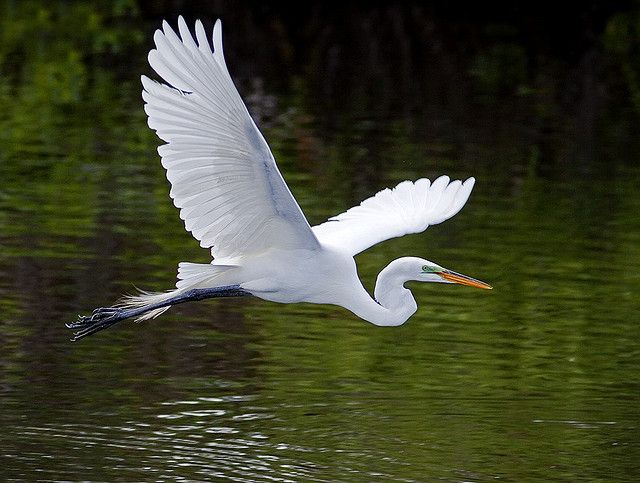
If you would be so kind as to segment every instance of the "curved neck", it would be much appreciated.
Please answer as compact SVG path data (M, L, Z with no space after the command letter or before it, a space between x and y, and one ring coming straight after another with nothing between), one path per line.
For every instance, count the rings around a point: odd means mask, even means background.
M362 286L356 295L344 306L360 317L375 325L382 326L400 326L417 311L417 304L410 290L404 288L404 283L410 280L402 266L401 258L386 266L378 275L374 293L375 299L374 301Z

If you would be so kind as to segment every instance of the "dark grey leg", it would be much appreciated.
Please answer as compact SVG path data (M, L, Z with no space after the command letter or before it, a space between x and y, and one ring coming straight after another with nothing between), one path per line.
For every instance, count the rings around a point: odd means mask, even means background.
M71 340L76 341L87 336L107 328L123 320L141 315L152 310L175 305L182 303L201 300L209 298L245 296L252 294L242 289L237 285L230 285L221 287L202 289L194 289L184 292L162 302L142 307L126 309L118 307L104 307L95 309L90 316L78 316L77 322L67 323L66 327L72 329L79 329L74 334Z

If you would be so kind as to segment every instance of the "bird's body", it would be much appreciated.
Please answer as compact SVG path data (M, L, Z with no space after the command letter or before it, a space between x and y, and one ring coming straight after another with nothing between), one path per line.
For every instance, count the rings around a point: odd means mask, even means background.
M128 297L119 307L102 308L68 326L77 330L75 340L131 317L143 319L156 317L174 304L211 297L253 295L272 302L289 303L305 302L340 305L375 325L388 326L402 325L418 308L410 291L403 286L406 281L457 283L490 289L487 284L453 272L425 259L406 257L393 261L379 274L373 299L359 280L354 255L386 239L420 232L455 215L465 204L476 180L452 181L444 175L432 182L424 178L414 182L404 181L391 190L386 189L347 211L311 228L283 179L266 142L248 112L229 75L223 55L220 21L215 23L212 50L201 22L196 23L195 40L181 16L178 23L181 38L166 24L153 35L157 47L149 53L149 63L171 87L142 77L144 101L150 127L166 142L158 150L172 187L170 193L188 229L204 248L210 248L214 259L210 264L182 262L179 266L176 290Z
M377 325L399 325L408 319L415 311L417 307L411 293L402 286L406 279L393 286L403 293L402 302L410 302L385 306L371 297L362 284L358 276L356 263L353 257L330 246L322 246L316 250L269 250L261 254L250 257L248 264L238 259L238 267L228 268L191 288L207 288L213 286L239 286L253 295L268 301L282 303L300 303L329 304L341 306L348 309L360 317ZM389 290L387 277L378 279L377 296L384 296ZM389 269L388 274L396 273Z
M290 303L307 302L321 304L339 304L341 293L355 281L359 282L356 272L356 266L353 258L329 247L321 247L315 250L296 249L291 251L275 249L253 257L248 267L241 267L238 274L241 286L253 294L266 300L282 303ZM314 283L308 283L311 274L313 274Z

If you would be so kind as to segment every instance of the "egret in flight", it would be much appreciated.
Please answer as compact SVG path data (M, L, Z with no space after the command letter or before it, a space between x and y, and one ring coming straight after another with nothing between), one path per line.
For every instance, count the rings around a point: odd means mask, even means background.
M267 143L249 113L232 81L224 59L220 20L214 25L211 48L201 21L195 23L195 40L181 16L178 20L179 37L166 21L154 36L155 48L147 55L150 65L166 84L142 76L142 93L149 125L165 143L158 149L171 186L170 195L186 227L204 248L210 248L214 260L207 264L183 262L179 264L176 288L167 292L147 293L127 297L117 306L97 309L67 326L75 330L74 341L132 317L142 320L157 317L173 305L206 298L251 295L270 301L284 303L307 302L342 306L364 320L379 326L399 326L417 311L417 304L411 292L403 284L408 281L453 283L488 289L488 284L449 270L431 261L415 257L404 257L393 261L380 272L372 298L359 280L354 256L379 242L412 233L419 233L454 216L467 201L475 182L474 177L462 182L443 175L432 182L428 179L402 182L392 189L385 189L354 207L317 226L311 227L282 177Z

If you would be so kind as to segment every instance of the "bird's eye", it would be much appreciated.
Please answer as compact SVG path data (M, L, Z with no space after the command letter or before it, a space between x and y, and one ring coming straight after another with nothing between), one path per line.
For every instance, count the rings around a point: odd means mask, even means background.
M422 267L422 271L425 272L430 272L431 270L431 268L427 265L423 265Z

